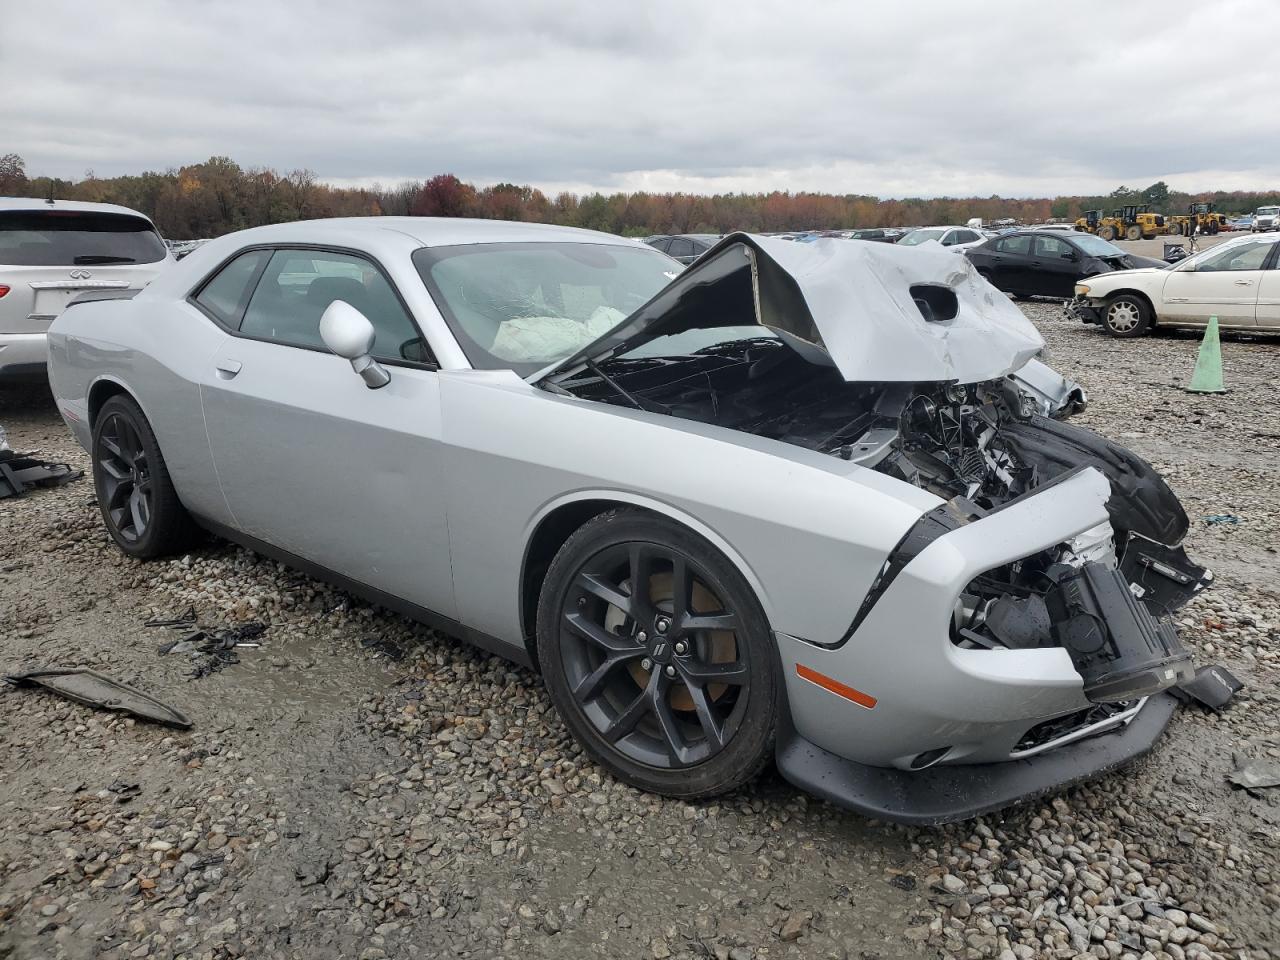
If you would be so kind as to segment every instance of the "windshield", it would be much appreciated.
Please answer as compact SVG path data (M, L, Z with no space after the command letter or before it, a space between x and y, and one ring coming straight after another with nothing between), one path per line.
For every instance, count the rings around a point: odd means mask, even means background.
M434 300L474 369L511 369L525 377L573 353L610 331L676 277L683 266L650 247L568 242L527 242L482 244L420 249L413 254L414 263Z
M1109 257L1126 256L1125 252L1111 243L1096 236L1081 232L1072 235L1071 239L1086 255L1101 258Z
M925 228L911 231L898 241L899 245L906 246L918 245L928 240L940 240L945 235L947 228Z
M1267 207L1261 207L1256 210L1256 215L1265 216L1274 216L1280 213L1280 207L1274 206L1269 206Z
M0 213L0 263L15 266L57 266L153 263L163 260L168 252L151 222L137 216L52 209L47 211L17 211Z

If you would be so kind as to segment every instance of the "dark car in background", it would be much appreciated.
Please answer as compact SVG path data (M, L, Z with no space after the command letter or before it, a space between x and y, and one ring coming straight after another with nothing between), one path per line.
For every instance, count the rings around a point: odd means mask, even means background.
M1017 296L1040 296L1067 299L1073 297L1075 284L1087 277L1118 270L1148 267L1167 268L1168 264L1151 258L1129 254L1107 241L1086 233L1037 230L1017 230L994 238L964 251L981 275L1002 291Z
M659 235L648 237L643 242L687 265L693 262L715 244L722 237L714 234L688 234L686 235Z
M844 232L840 235L845 238L887 243L895 243L904 236L907 231L897 228L863 228Z

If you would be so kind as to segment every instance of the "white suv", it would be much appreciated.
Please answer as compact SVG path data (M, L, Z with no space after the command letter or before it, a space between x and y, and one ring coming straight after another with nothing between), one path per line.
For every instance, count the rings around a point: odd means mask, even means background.
M90 291L116 292L142 289L173 259L152 222L139 212L117 205L19 198L0 198L0 383L18 380L43 381L46 377L47 351L46 332L51 322L74 297Z
M1257 208L1254 217L1251 232L1265 232L1280 229L1280 206L1265 206Z

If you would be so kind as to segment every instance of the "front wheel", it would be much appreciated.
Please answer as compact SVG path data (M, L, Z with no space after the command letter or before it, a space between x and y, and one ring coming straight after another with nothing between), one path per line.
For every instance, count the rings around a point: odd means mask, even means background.
M654 793L691 800L714 796L737 788L754 777L768 761L773 749L777 704L774 640L761 608L741 573L707 541L668 519L624 509L600 515L572 534L553 560L540 593L537 626L538 658L550 696L573 736L593 758L625 782Z
M130 556L145 559L177 552L190 546L197 537L197 529L178 498L154 434L144 414L133 398L118 394L106 401L94 422L92 438L92 470L98 503L107 530L122 551Z
M1129 294L1120 294L1109 300L1102 311L1102 325L1107 332L1114 336L1124 338L1138 337L1146 333L1151 324L1151 311L1149 305L1139 297Z

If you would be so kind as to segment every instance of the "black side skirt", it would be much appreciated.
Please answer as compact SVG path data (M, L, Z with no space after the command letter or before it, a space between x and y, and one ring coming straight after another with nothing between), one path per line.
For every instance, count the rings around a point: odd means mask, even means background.
M518 646L482 632L433 611L380 590L222 524L193 515L196 522L214 535L238 544L254 552L286 565L316 579L326 582L346 592L446 634L463 640L481 649L526 667L535 668L527 650L523 645Z
M836 756L797 735L787 722L780 726L776 757L777 770L792 784L837 805L877 819L910 825L929 826L964 820L1045 795L1118 768L1149 751L1159 739L1177 707L1177 701L1166 692L1150 698L1142 710L1125 727L1064 746L1024 760L969 765L937 766L917 772L868 766Z

